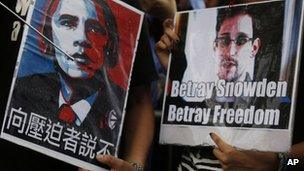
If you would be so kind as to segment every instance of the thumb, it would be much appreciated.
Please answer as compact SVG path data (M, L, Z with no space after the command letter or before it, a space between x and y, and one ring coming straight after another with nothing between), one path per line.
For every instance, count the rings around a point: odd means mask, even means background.
M167 18L169 19L164 20L163 24L163 28L165 31L168 27L169 28L173 29L173 20L171 18Z
M115 169L116 168L120 165L121 161L121 159L119 159L113 156L109 155L97 155L96 159L100 162L107 165L111 168Z

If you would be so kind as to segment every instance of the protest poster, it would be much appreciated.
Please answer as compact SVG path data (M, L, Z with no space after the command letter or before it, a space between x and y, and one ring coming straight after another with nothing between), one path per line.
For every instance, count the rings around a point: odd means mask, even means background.
M108 154L117 156L124 118L132 67L143 18L142 12L118 0L44 0L42 1L31 1L26 21L31 27L25 27L20 47L8 101L2 126L1 137L7 140L80 167L92 170L106 170L95 158L97 154Z
M160 144L170 144L192 146L203 146L214 145L209 135L212 131L222 137L225 141L233 146L243 149L252 149L266 151L286 152L291 144L299 63L302 32L302 2L277 0L271 1L250 3L191 11L179 12L175 15L175 31L180 37L180 41L173 47L168 70L161 125Z

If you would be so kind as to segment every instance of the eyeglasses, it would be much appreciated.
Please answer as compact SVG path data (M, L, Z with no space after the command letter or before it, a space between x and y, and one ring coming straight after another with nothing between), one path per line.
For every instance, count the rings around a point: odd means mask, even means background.
M215 42L216 47L222 48L225 49L223 48L228 48L232 41L233 42L234 42L236 46L240 46L239 47L245 44L250 41L253 41L253 38L250 38L246 36L239 36L235 39L234 40L232 39L228 36L222 36L224 37L220 37L216 38L214 42Z

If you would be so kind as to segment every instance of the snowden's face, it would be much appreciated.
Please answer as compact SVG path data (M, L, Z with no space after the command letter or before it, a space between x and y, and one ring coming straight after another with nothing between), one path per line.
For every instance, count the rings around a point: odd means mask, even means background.
M215 45L215 50L216 54L215 61L215 68L219 79L223 79L227 81L244 81L246 77L246 73L248 73L252 79L254 68L254 54L252 54L253 47L252 40L253 33L252 22L252 18L248 15L238 15L231 18L226 19L222 24L218 33Z
M90 78L101 68L104 63L104 54L103 50L108 40L108 34L105 26L104 15L101 8L97 5L94 5L93 1L85 0L61 0L51 20L53 40L56 45L76 60L72 60L58 50L55 50L55 57L61 69L68 75L73 78L84 78L82 79Z

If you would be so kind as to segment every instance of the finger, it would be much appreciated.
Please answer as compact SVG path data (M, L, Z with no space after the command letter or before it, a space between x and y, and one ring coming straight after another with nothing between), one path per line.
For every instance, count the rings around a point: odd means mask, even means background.
M164 42L160 41L156 44L156 51L158 55L158 57L163 67L166 69L168 68L169 58L170 51L168 47Z
M176 42L180 41L179 40L179 37L177 35L173 30L174 26L173 25L173 20L171 19L166 19L163 23L163 29L165 34L172 40Z
M170 28L166 28L164 31L164 33L168 36L170 40L174 41L176 43L181 40L179 38L178 36L174 31L174 30Z
M221 164L225 164L227 159L226 158L225 154L220 150L218 148L214 148L213 151L214 156L219 160Z
M173 44L171 39L165 34L161 37L161 41L165 44L166 44L167 48L170 49L171 49Z
M166 19L163 23L163 30L167 30L165 29L169 28L173 29L173 20L171 19Z
M228 144L223 140L216 134L214 133L210 133L210 136L215 143L221 151L225 152L229 151L233 149L233 147Z
M114 169L120 166L122 161L120 160L122 159L119 159L113 156L109 155L98 155L96 158L98 161L102 163L107 165L113 169Z
M168 47L164 42L160 41L156 44L156 50L162 51L167 50L165 51L169 51L169 48Z

